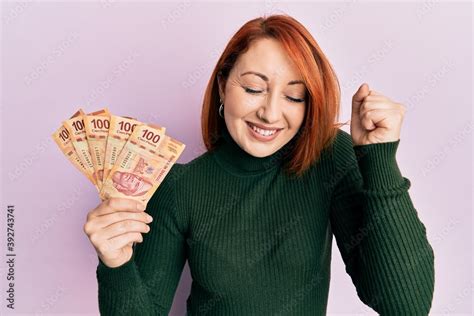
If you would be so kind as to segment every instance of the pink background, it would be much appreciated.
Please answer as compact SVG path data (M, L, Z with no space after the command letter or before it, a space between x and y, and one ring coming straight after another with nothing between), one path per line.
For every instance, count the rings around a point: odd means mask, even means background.
M145 122L155 122L167 127L167 133L184 142L187 147L179 162L186 162L204 152L200 131L200 112L204 90L214 65L228 40L243 23L265 13L288 13L304 24L314 36L336 69L342 88L342 122L350 118L350 99L361 82L408 107L397 157L403 175L412 181L410 194L424 224L436 255L436 284L432 314L469 315L472 311L472 133L472 5L434 2L392 3L345 2L285 3L268 1L255 3L185 2L166 3L103 1L94 2L10 2L2 4L2 77L1 128L2 222L5 226L7 204L15 205L16 285L16 313L62 313L97 314L96 254L82 230L86 213L99 203L95 189L65 158L50 138L54 130L80 106L88 112L107 106L114 114L134 116ZM359 300L334 243L328 314L376 315ZM183 315L191 280L186 264L170 315ZM6 266L2 257L2 313L6 313ZM6 248L6 229L2 228L2 253Z

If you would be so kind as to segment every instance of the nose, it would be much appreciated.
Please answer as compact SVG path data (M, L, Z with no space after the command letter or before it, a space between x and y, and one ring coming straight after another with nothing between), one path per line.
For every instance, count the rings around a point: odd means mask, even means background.
M282 114L280 101L277 94L269 92L265 100L263 106L258 110L259 112L257 116L262 119L266 123L271 124L280 120Z

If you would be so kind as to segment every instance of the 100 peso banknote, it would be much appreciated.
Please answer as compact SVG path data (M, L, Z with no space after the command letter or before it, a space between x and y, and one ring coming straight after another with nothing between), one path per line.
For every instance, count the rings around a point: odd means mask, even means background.
M153 194L159 186L185 148L184 144L164 134L164 128L159 126L142 124L135 127L134 131L129 138L121 152L103 185L100 195L101 199L106 199L110 197L120 197L134 199L146 205Z
M185 144L165 134L166 128L158 125L146 124L132 118L113 115L106 108L86 115L81 108L57 130L52 135L59 148L75 167L83 173L96 187L102 200L114 197L130 198L141 202L146 205L174 164L185 149Z
M104 170L104 163L106 147L110 123L110 113L107 108L100 110L84 116L84 124L90 154L94 170L94 174L99 190L102 186Z
M122 149L127 141L134 130L134 128L142 123L133 118L116 116L117 115L111 115L110 120L110 126L107 141L105 154L104 169L104 174L103 179L106 180L117 159Z
M79 114L63 122L63 126L66 128L69 133L71 138L71 142L79 158L86 169L86 171L91 178L98 191L100 191L97 180L94 167L89 149L84 123L84 118L85 114L82 109L79 109Z
M90 180L94 185L95 183L93 179L92 175L83 163L79 157L72 143L70 132L68 130L63 124L53 133L52 137L60 149L72 164ZM82 113L78 111L70 118L76 117Z

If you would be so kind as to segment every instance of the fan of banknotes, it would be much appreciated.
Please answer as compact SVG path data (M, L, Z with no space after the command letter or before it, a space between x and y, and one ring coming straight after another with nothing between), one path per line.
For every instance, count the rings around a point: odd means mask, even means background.
M80 109L59 127L52 136L60 149L73 165L83 173L96 187L102 200L112 197L130 198L141 202L146 206L149 200L184 150L185 144L165 134L166 128L156 125L143 123L133 118L113 115L106 108L89 114Z

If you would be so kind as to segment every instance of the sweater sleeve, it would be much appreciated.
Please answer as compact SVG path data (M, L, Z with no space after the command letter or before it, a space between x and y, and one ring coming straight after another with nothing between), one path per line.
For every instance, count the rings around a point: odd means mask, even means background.
M363 303L382 315L428 315L432 302L434 287L434 252L427 239L425 227L419 218L408 192L411 184L409 180L402 176L396 161L396 150L401 140L382 143L353 146L351 136L341 129L335 145L335 163L336 169L333 178L335 184L332 191L330 219L332 230L345 265L345 269L356 288L357 294Z
M168 315L174 296L186 259L185 236L187 224L185 216L179 212L177 206L174 181L177 177L177 170L181 165L175 164L158 188L148 203L146 211L154 218L150 225L150 232L143 234L143 242L135 244L132 258L121 266L113 268L108 267L99 259L96 274L98 282L98 294L99 310L102 315Z

